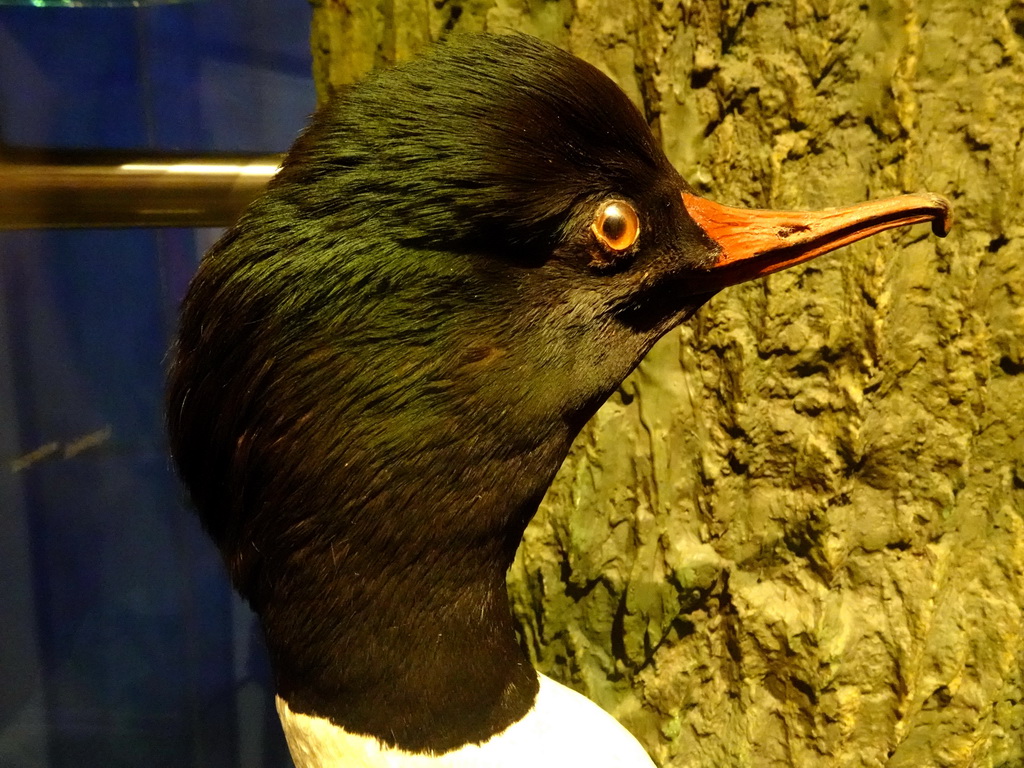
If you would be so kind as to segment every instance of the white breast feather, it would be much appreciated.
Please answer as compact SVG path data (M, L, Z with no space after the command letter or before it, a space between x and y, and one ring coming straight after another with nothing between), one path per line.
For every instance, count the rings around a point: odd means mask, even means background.
M540 689L534 706L524 718L480 745L469 745L440 756L410 753L385 746L372 737L349 733L325 719L293 712L282 698L277 698L277 707L296 768L577 768L653 768L654 764L634 737L605 711L578 693L540 674Z

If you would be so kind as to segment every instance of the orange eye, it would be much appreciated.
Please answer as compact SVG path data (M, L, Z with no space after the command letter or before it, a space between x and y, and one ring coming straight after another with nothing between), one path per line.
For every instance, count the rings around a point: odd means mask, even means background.
M613 200L602 205L591 228L598 240L605 246L614 251L623 251L631 247L636 241L639 234L639 221L637 213L629 203L619 200Z

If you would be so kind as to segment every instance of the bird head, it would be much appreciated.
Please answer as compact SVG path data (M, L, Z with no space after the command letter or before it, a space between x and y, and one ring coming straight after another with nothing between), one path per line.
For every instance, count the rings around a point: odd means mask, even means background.
M171 379L169 421L174 454L206 524L241 575L258 533L277 528L253 523L287 489L302 496L341 479L345 497L371 503L383 481L408 486L398 468L407 464L417 478L445 468L416 458L426 455L445 464L500 466L508 460L530 476L527 507L536 501L576 432L662 334L688 318L718 290L807 260L884 229L928 220L940 235L949 228L949 203L934 195L909 196L820 212L749 211L724 206L697 195L668 162L638 110L614 83L590 64L531 37L511 35L457 38L402 66L373 73L318 111L272 183L203 261L185 302ZM453 491L470 490L468 477L453 478ZM330 498L332 506L350 507L346 499ZM525 459L536 453L544 472Z
M263 616L272 645L344 641L344 628L322 629L322 603L312 602L304 618L275 633L281 601L301 602L308 593L370 626L387 600L439 622L462 606L503 600L503 577L522 532L579 429L662 335L686 319L720 289L788 267L888 227L930 220L942 235L949 221L948 203L925 194L812 214L731 209L697 195L671 166L636 107L608 77L572 55L524 35L457 38L404 65L373 73L319 110L270 186L204 259L185 300L169 390L169 426L174 456L201 516L226 557L236 584Z

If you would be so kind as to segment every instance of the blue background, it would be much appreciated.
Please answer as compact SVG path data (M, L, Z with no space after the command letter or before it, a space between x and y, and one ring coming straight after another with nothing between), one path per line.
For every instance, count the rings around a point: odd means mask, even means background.
M209 230L0 231L0 766L8 768L75 768L131 766L276 766L289 764L275 714L264 651L252 616L230 591L217 555L188 510L167 458L161 410L166 351L182 294L202 252L219 234ZM315 106L309 50L309 9L305 3L276 0L208 0L196 3L140 9L46 9L0 6L0 142L17 146L248 151L284 151Z

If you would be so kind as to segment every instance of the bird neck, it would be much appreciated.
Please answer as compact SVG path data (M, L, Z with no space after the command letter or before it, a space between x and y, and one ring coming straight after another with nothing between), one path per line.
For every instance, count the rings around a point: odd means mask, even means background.
M351 732L372 736L391 746L411 752L445 752L465 744L482 742L521 718L531 708L537 689L536 675L517 642L503 581L497 574L480 575L478 583L439 584L438 572L410 566L399 575L370 576L361 583L364 593L353 599L349 589L340 590L319 582L320 596L289 601L288 606L268 606L263 616L279 696L295 711L324 718ZM434 566L450 570L462 567L453 561ZM288 585L289 592L299 586L298 578ZM363 578L356 570L351 578Z
M406 752L443 752L486 740L526 715L536 696L537 678L518 643L504 580L525 530L588 412L569 418L530 410L531 398L511 394L495 375L438 396L430 387L434 379L421 371L397 393L381 393L353 418L312 419L309 423L344 424L344 440L315 433L287 462L295 469L266 496L275 500L259 516L265 527L253 531L261 550L248 594L263 622L279 695L293 711L326 719L349 732L371 736Z
M538 679L518 643L504 580L524 531L557 467L564 446L545 447L544 461L454 462L440 467L414 484L411 473L390 488L405 488L400 500L394 494L374 496L370 503L389 506L352 513L314 515L318 532L307 537L304 546L288 550L286 561L274 565L266 600L257 607L265 629L279 695L293 711L326 719L350 732L372 736L393 747L412 752L446 752L466 744L482 742L522 718L534 703ZM342 520L361 520L355 535ZM457 482L445 473L454 465L460 466ZM530 473L530 484L519 474Z

